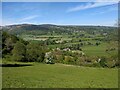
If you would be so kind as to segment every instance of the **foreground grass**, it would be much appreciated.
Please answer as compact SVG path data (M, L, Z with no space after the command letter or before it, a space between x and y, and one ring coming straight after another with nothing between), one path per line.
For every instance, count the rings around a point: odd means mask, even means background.
M33 66L17 67L3 67L3 76L2 87L5 88L69 88L67 87L72 88L117 88L118 86L118 70L116 69L110 69L106 68L106 69L101 68L83 67L73 66L69 66L61 64L56 64L52 65L46 64L34 63L34 65Z

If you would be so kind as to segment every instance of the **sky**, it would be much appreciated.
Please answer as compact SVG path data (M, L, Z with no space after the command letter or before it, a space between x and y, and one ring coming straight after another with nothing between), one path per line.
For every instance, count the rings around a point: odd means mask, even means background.
M113 26L117 22L118 16L118 6L117 2L2 2L2 7L0 6L2 9L2 22L0 22L0 25L5 25L22 24L38 24L36 25L43 24L47 24L64 25L92 25L109 26Z

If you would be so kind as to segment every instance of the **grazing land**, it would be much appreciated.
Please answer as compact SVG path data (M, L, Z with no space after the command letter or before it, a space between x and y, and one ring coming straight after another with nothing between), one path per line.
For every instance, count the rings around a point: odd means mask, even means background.
M3 67L3 88L118 88L118 69L116 68L112 69L106 68L97 68L91 67L75 66L63 64L53 64L55 65L47 64L33 63L32 62L33 66L15 67Z

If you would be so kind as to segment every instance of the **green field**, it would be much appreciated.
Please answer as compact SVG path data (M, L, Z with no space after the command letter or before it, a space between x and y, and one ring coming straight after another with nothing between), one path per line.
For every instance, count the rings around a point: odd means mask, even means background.
M2 87L5 88L69 88L67 87L72 88L117 88L118 86L118 69L116 68L112 69L106 68L100 68L84 67L61 64L51 64L53 65L47 64L37 63L33 63L33 66L15 67L3 67L3 76Z
M108 43L102 43L101 45L97 46L84 46L83 48L83 52L87 53L86 54L86 55L91 56L108 56L117 55L118 50L117 49L114 51L107 52L105 51L106 49L109 45Z

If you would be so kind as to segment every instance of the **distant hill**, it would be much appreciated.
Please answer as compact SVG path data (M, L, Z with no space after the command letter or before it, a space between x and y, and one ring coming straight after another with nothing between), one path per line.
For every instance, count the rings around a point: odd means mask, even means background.
M0 29L3 29L1 30L6 31L10 33L20 34L23 33L31 33L36 32L45 34L46 33L50 32L63 33L70 33L71 32L72 33L74 31L85 31L90 32L92 30L93 31L97 31L95 30L100 31L106 31L113 30L117 30L117 28L115 27L101 26L80 26L70 25L66 25L62 26L64 25L60 25L46 24L37 25L31 24L20 24L16 25L11 25L0 27Z

